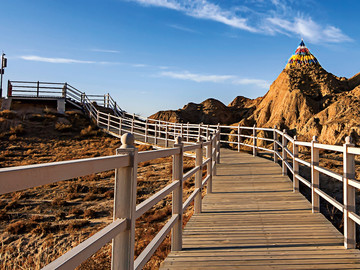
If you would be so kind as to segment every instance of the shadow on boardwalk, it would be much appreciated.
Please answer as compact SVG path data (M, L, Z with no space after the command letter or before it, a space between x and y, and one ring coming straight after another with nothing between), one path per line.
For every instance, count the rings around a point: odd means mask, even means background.
M360 269L360 252L356 250L346 250L343 246L343 237L323 215L311 213L311 205L301 194L292 192L292 183L287 177L281 175L281 168L272 161L222 148L221 155L221 163L217 168L218 175L213 179L213 193L205 196L203 203L203 213L193 216L184 229L183 240L183 251L177 252L171 252L162 265L162 269L207 269L211 268L246 269Z

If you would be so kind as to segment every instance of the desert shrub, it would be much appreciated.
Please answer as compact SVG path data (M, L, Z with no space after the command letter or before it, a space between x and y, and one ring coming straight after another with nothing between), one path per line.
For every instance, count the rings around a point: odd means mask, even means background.
M71 200L75 199L79 197L79 194L77 193L68 193L67 197L66 198L66 199Z
M142 151L146 151L153 150L153 146L152 145L142 144L138 146L138 150L141 152Z
M16 112L9 110L2 110L4 111L0 111L0 116L7 119L14 119L16 116Z
M90 219L95 218L97 214L96 211L95 211L91 209L86 209L84 213L84 218L88 218Z
M83 213L84 215L84 211L78 208L72 208L69 212L69 214L72 214L78 217L82 215Z
M44 116L40 114L32 114L28 116L28 118L30 121L34 121L41 122L44 120L45 120L45 116Z
M109 188L98 186L91 186L90 188L90 192L94 194L104 194L108 189Z
M7 204L7 206L5 206L5 210L15 209L20 207L20 204L15 200L12 201Z
M60 212L55 215L55 216L57 220L62 220L66 219L66 213L64 212Z
M19 125L10 128L10 132L8 133L13 134L20 135L24 133L25 133L23 126L24 125L19 124Z
M114 190L107 190L109 191L105 192L105 197L109 199L115 198L114 197Z
M9 215L6 211L2 210L1 212L0 210L0 221L5 220L9 220L11 218L10 213Z
M77 184L73 183L72 185L71 183L68 189L69 193L85 193L89 192L89 187L85 186L86 185Z
M5 231L10 233L13 234L22 234L28 232L34 227L36 226L36 223L23 220L21 220L10 224L6 227Z
M44 220L44 217L39 215L35 215L31 217L30 220L34 222L40 222Z
M89 193L91 194L87 194L84 198L84 201L93 201L98 199L98 198L95 194Z
M66 206L67 204L67 203L64 199L60 197L57 197L53 199L52 204L54 206Z
M9 137L9 141L13 141L17 140L17 138L16 134L14 134Z
M86 137L94 136L98 134L98 130L94 130L94 127L90 125L88 127L81 130L80 133L81 136Z
M67 124L59 122L58 121L55 125L55 129L61 132L66 132L71 130L72 129L72 125L71 124Z
M68 231L72 231L77 230L88 225L89 223L90 225L90 221L88 220L76 220L74 221L73 221L69 224L68 225L67 229Z

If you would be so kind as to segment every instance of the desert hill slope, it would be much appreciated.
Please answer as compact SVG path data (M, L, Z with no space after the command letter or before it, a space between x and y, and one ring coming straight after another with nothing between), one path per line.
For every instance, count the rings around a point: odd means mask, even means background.
M360 72L350 79L335 76L324 69L306 47L303 40L284 69L270 87L269 91L263 96L253 100L240 96L236 97L227 107L216 99L208 99L200 104L191 103L176 111L161 111L151 116L151 118L182 122L213 124L239 124L247 126L272 127L276 126L280 129L287 129L291 135L297 134L302 140L310 140L316 134L321 142L334 144L343 143L345 136L350 134L357 142L360 137Z

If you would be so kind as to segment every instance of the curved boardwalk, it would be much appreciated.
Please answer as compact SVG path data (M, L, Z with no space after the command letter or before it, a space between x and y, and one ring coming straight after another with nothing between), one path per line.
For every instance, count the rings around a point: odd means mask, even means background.
M213 182L213 193L205 196L203 203L203 213L193 216L185 227L183 237L183 251L177 252L171 252L162 265L162 269L225 269L360 269L360 250L346 250L343 246L343 236L320 214L311 214L311 205L301 194L292 192L292 184L288 177L281 176L281 168L269 160L229 150L221 149L221 163L217 168L217 174Z

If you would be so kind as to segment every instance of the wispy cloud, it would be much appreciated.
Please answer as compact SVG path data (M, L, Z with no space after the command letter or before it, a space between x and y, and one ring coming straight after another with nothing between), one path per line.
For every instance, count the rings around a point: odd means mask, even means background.
M234 76L228 75L203 75L199 74L191 73L187 71L181 72L176 72L168 71L166 72L161 72L160 75L166 77L174 78L176 79L189 80L197 82L215 82L213 83L223 82L232 78L234 78Z
M188 80L200 83L202 82L221 83L230 83L236 85L254 85L257 87L264 89L269 89L270 83L264 80L259 79L243 78L233 75L213 75L215 74L207 75L195 73L192 73L188 71L177 72L171 71L167 71L165 72L161 72L159 75L163 77L169 77L175 79Z
M198 31L191 29L180 25L172 24L167 25L172 28L186 32L195 33L199 33Z
M54 58L44 57L32 55L27 55L29 56L20 56L21 59L29 61L33 61L51 63L55 63L68 64L73 63L86 64L90 64L97 63L93 61L79 60L67 58Z
M89 50L95 52L110 53L114 53L116 54L121 52L117 50L103 49L99 49L93 48L95 49L91 49Z
M351 41L352 39L348 36L339 28L330 24L322 24L316 21L310 16L301 12L295 8L297 4L311 7L311 3L302 1L300 4L292 0L275 0L267 1L253 0L243 1L242 4L226 8L220 7L221 1L217 4L212 3L207 0L130 0L145 6L153 6L166 8L179 11L189 16L201 19L211 20L239 29L253 33L269 35L274 35L281 34L289 36L304 37L307 41L315 43L323 43L327 42L338 43ZM177 25L170 25L171 27L186 31L191 30ZM307 10L303 8L300 10Z

